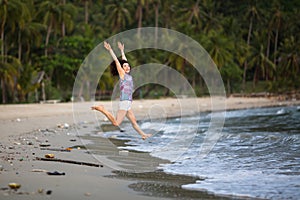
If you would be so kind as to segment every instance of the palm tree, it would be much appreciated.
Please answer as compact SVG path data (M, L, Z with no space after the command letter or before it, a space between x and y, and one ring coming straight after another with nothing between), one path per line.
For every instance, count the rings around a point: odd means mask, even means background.
M0 5L0 18L1 22L0 26L1 40L1 52L2 62L4 62L4 50L5 46L4 42L5 34L5 26L7 21L8 15L8 3L7 1L3 1Z
M22 7L19 12L20 14L18 18L16 23L17 25L18 31L17 35L18 41L18 56L19 60L22 60L22 33L27 27L28 22L31 21L32 17L32 13L33 3L32 1L28 1L26 4L22 4Z
M223 74L223 75L227 82L227 89L229 93L231 90L230 79L232 78L236 79L234 74L232 73L238 73L238 68L234 61L235 44L233 39L231 39L223 34L223 32L219 31L210 30L207 35L202 35L201 39L201 43L203 46L207 51L214 62L218 68ZM215 80L211 80L211 84L215 84L214 83ZM210 74L209 70L207 73Z
M117 3L118 2L112 3L107 5L106 10L109 14L107 18L107 24L108 26L112 26L111 28L113 33L120 31L121 29L126 27L126 25L130 24L132 20L130 9L127 8L130 6L125 3L127 2L122 1Z
M147 6L153 7L154 17L154 21L155 25L154 23L155 31L154 36L155 48L157 45L158 34L159 18L159 10L161 6L161 1L159 0L150 0L146 2ZM150 25L153 26L153 24Z
M200 0L198 0L192 5L192 9L191 7L188 19L187 23L188 22L190 25L192 21L194 18L196 22L197 21L199 24L200 22L200 17L199 13L200 15L199 10L200 10L199 7Z
M226 63L230 63L233 59L233 53L231 53L235 50L235 46L233 40L231 40L227 37L222 34L222 32L217 32L213 30L211 30L208 34L207 36L203 36L202 41L202 43L219 69L221 69Z
M300 78L300 70L299 66L300 58L299 52L300 50L299 45L300 47L299 41L296 40L294 36L291 36L291 37L284 39L279 48L280 55L281 55L278 60L280 62L278 63L280 71L278 71L278 79L284 80L286 81L288 80L292 84L296 85L297 82L300 83L299 76Z
M27 5L21 1L17 1L14 0L10 1L5 1L0 5L1 15L0 13L1 19L1 62L5 67L8 60L6 59L10 58L7 54L11 47L15 43L15 39L13 38L13 34L17 32L17 28L25 26L24 25L26 20L30 14L29 10L27 9ZM13 102L15 99L16 90L17 82L17 77L15 76L13 77L14 83L14 87L11 88L12 95ZM4 77L6 76L2 76L5 78L1 81L5 81L2 85L5 93L5 86L3 85L7 85L6 81L10 80ZM20 43L21 35L17 33L18 42ZM19 58L21 55L21 50L19 47L18 54L19 52ZM5 34L5 30L10 33L9 34ZM18 69L19 73L20 69ZM5 96L2 98L6 98Z
M22 31L25 27L28 20L29 21L31 17L31 12L29 6L34 4L30 0L25 3L20 3L20 10L17 15L18 17L16 20L16 24L18 31L17 30L18 46L18 58L21 62L22 58ZM13 102L18 98L14 98L20 95L17 95L18 90L17 85L19 85L18 81L19 83L18 77L14 77L14 82L15 80L14 86L12 91L13 101ZM19 75L21 73L21 69L19 67L18 72ZM12 34L11 35L12 37Z
M161 2L161 17L163 25L162 26L166 28L168 28L172 27L176 25L179 19L176 17L177 21L173 16L175 14L179 14L174 12L174 8L178 7L173 5L179 2L170 0L165 0Z
M250 50L249 64L249 68L254 68L253 87L254 89L256 85L256 83L259 77L257 76L261 75L262 78L267 79L267 76L272 76L272 75L275 70L275 66L273 62L265 55L265 50L262 44L257 48L256 49L253 45ZM268 70L268 75L267 73ZM261 74L258 73L260 72Z
M42 19L42 23L46 25L47 27L47 31L45 41L45 51L44 53L47 58L48 55L48 46L51 34L53 30L53 29L57 28L58 23L60 20L61 16L61 12L59 2L61 0L54 0L56 1L51 0L52 1L48 0L41 2L38 7L38 11L37 16L38 18Z
M283 18L283 14L281 10L280 5L278 1L275 1L275 3L272 9L273 15L271 21L271 28L272 26L275 30L274 48L274 56L273 61L276 66L276 59L278 47L279 35L279 31L281 27Z
M138 30L137 34L138 38L140 38L141 30L140 28L142 27L143 13L143 8L145 5L146 1L144 0L138 0L138 4L136 12L136 18L138 21Z
M207 33L211 30L217 30L222 29L222 25L220 23L221 19L225 18L222 15L220 18L216 11L219 9L220 5L220 3L212 0L204 0L202 4L202 14L204 18L203 20L204 22L203 30Z
M12 56L6 56L4 57L0 56L0 60L4 60L5 62L0 61L0 77L1 83L2 99L2 103L7 103L7 91L13 91L15 87L15 77L19 77L20 73L19 74L19 69L21 65L20 60ZM12 95L12 98L14 98L14 95Z
M249 24L247 40L247 45L250 46L252 32L253 28L253 24L255 19L259 19L259 12L257 7L255 6L257 5L250 5L248 8L246 15L246 16L249 20ZM243 89L245 89L246 78L246 74L248 66L248 62L246 59L244 65L243 82Z
M159 24L158 26L159 14L159 9L161 2L160 4L160 0L154 0L153 3L154 3L155 17L155 47L157 46L158 34L158 28Z
M197 0L197 1L191 4L190 2L182 1L176 2L176 6L177 10L175 9L173 10L174 14L178 20L179 23L174 26L181 26L186 30L184 31L191 30L191 32L199 31L201 29L204 22L204 16L207 14L203 12L202 7L199 6L201 0ZM168 6L170 5L164 5L166 6L164 7Z
M76 14L76 8L73 4L69 3L66 3L66 0L62 0L59 7L61 13L60 16L59 23L61 23L61 36L64 37L65 37L66 33L66 29L70 31L74 28L74 24L73 19Z
M85 24L88 24L89 22L89 6L91 2L91 0L80 0L84 2L84 20Z
M22 36L19 41L19 53L23 54L17 57L19 57L24 62L30 62L30 54L33 47L34 46L40 46L40 45L42 42L43 36L42 38L42 33L45 29L46 31L46 26L40 23L31 21L27 21L24 26L23 29L19 30L19 35L21 35ZM24 59L23 56L24 51L26 54ZM25 48L25 52L24 50Z
M7 30L7 26L9 28L11 32L14 32L18 21L22 19L22 13L24 6L23 2L21 2L18 0L4 0L0 5L0 22L1 42L1 55L3 60L5 57L5 30ZM10 11L10 12L7 11L11 10Z

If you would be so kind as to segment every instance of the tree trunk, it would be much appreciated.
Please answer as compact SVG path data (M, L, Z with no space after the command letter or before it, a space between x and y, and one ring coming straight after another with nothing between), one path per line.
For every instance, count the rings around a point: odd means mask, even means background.
M142 7L141 1L139 1L138 10L137 9L138 23L138 28L137 32L138 30L137 34L138 38L140 38L142 23L143 12Z
M5 23L5 19L3 19L3 23L1 25L1 50L2 62L4 59L4 38L5 34L4 29Z
M1 79L1 83L2 97L2 103L5 104L6 102L6 94L5 83L3 79Z
M252 84L253 89L255 89L257 81L258 67L257 66L254 73L253 82L253 86Z
M231 89L230 80L228 77L227 82L227 95L229 96L231 93Z
M21 62L22 54L22 47L21 36L21 32L19 29L18 36L18 58Z
M269 59L270 49L271 34L269 30L268 32L268 36L267 47L266 55L267 59ZM266 67L266 79L264 80L268 81L269 77L268 67L267 69Z
M250 45L251 35L253 23L253 17L251 17L249 27L248 35L247 39L247 43L248 47ZM246 78L247 69L248 65L247 59L246 58L244 65L243 80L243 90L245 90Z
M155 5L155 47L157 47L158 33L158 25L159 11L159 5L157 2Z
M48 27L47 32L45 43L45 55L47 58L48 54L48 47L50 36L52 29L53 18L51 18L51 21Z
M85 23L88 24L89 16L88 8L89 2L88 1L90 0L85 0L84 4L85 12Z
M44 82L43 80L41 84L42 86L42 98L45 103L46 99L45 86Z
M5 54L4 49L5 51L5 47L4 43L5 43L4 37L5 39L5 35L4 28L6 19L5 16L1 25L1 58L2 56L1 61L3 64L5 61L4 56ZM1 82L2 98L2 103L5 104L6 102L6 91L4 77L1 78Z
M88 79L86 82L87 92L85 97L84 100L91 100L91 93L90 86L90 82Z
M13 80L14 78L14 85L12 93L13 99L12 98L13 103L15 103L15 99L18 98L18 93L17 86L18 80L17 76L14 75ZM20 61L21 63L22 53L22 47L21 36L21 32L19 29L18 34L18 58ZM21 70L19 66L18 70L18 74L20 74Z
M65 33L66 35L65 30L65 24L66 23L62 22L62 27L61 25L62 29L62 38L65 37Z
M276 59L277 57L276 56L278 47L278 43L279 31L279 27L277 27L276 32L275 38L274 51L274 60L273 60L275 67L276 65Z
M65 37L66 33L65 28L64 15L64 13L62 13L62 17L63 15L62 20L62 26L61 24L62 31L61 29L62 33L62 37ZM66 4L66 0L62 0L62 5L64 6Z
M39 89L35 88L35 101L38 102L39 100L38 90Z

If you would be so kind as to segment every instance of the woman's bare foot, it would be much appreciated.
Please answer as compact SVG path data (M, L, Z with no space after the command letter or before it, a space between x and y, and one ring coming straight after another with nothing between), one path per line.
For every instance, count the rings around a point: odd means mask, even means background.
M100 105L98 106L92 106L91 108L92 110L96 110L102 112L104 108L104 106Z
M153 135L151 134L144 134L143 136L142 134L142 139L145 140Z

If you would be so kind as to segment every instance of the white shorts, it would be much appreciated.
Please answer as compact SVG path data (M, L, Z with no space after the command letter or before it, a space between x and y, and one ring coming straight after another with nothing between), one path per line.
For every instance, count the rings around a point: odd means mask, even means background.
M132 101L131 101L123 100L125 101L120 101L119 104L119 110L123 110L127 111L131 109L131 107Z

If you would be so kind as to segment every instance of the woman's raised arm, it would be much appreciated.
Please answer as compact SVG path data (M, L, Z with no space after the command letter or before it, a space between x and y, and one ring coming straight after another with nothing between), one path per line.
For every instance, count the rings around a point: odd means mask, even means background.
M110 45L110 44L105 41L104 43L104 47L108 50L116 64L117 70L121 79L124 79L125 73L125 72L120 63L117 57L113 51Z

